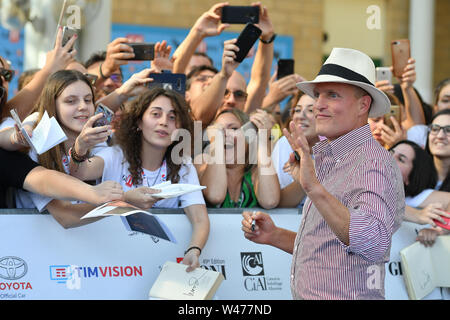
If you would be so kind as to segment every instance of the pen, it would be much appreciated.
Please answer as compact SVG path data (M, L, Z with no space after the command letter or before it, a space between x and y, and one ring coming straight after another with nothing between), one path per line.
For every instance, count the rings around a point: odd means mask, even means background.
M295 159L298 161L300 161L300 157L297 151L294 151Z
M251 229L253 233L255 231L256 221L254 218L256 216L256 212L254 210L252 216L252 220Z

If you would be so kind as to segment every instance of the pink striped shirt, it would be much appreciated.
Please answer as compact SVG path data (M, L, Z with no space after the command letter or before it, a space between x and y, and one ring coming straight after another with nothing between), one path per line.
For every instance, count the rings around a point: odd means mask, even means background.
M291 289L294 299L384 299L384 290L385 264L389 259L392 235L398 228L403 218L405 205L403 184L401 174L392 156L372 136L369 125L365 125L342 136L332 142L320 141L313 149L316 172L319 182L350 211L349 242L348 247L338 239L309 198L304 205L302 222L295 241L291 271Z

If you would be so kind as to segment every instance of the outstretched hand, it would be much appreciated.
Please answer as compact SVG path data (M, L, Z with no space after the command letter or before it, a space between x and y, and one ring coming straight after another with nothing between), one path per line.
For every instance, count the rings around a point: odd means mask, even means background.
M294 179L299 182L307 194L313 190L316 186L321 185L317 179L315 171L314 163L310 155L310 146L303 132L300 124L296 125L292 120L289 125L290 127L290 132L284 127L283 132L293 150L297 152L300 157L300 161L297 160L294 153L291 153L289 160L291 174Z

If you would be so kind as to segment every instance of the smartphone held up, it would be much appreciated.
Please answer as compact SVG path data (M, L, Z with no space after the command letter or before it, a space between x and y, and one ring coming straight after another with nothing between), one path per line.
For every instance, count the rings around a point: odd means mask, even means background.
M252 24L248 23L238 37L235 45L240 48L236 54L235 61L241 63L247 56L253 46L258 39L261 35L262 31L261 29Z
M408 39L401 39L397 40L393 40L391 43L391 49L393 69L393 74L397 77L401 77L404 72L405 67L407 66L410 56L410 43Z
M259 16L260 12L258 6L224 6L222 9L221 22L231 24L244 24L251 23L255 24L259 23Z

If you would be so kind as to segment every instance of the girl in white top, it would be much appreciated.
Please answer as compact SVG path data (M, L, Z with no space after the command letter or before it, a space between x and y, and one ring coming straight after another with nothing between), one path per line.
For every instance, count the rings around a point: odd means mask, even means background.
M171 90L156 88L145 92L125 106L115 133L115 140L116 146L103 150L89 160L75 163L72 158L70 165L71 174L83 180L89 180L101 178L105 180L112 179L120 183L125 191L125 201L141 208L148 209L154 207L183 208L193 227L192 237L185 253L183 263L189 266L187 270L190 271L199 266L199 256L208 238L210 225L204 200L201 191L186 194L176 198L161 200L151 195L160 191L150 188L164 181L175 183L199 184L196 169L190 162L182 161L190 151L190 142L188 152L182 149L181 152L172 152L177 143L171 140L172 135L177 129L182 128L192 134L193 122L189 113L187 105L183 97ZM76 154L83 155L88 151L76 145Z
M68 165L70 157L70 150L79 135L85 140L89 140L94 145L105 142L111 131L111 126L93 127L93 123L100 118L101 114L93 116L95 109L94 92L90 82L81 72L70 70L62 70L50 75L35 106L38 115L34 125L37 126L45 111L51 117L55 117L68 139L39 156L30 150L30 157L40 163L43 167L64 173L68 173ZM36 208L41 211L47 209L60 224L66 228L78 226L95 220L80 221L80 217L95 207L85 203L74 204L68 201L58 200L19 190L16 199L16 207L21 208Z

